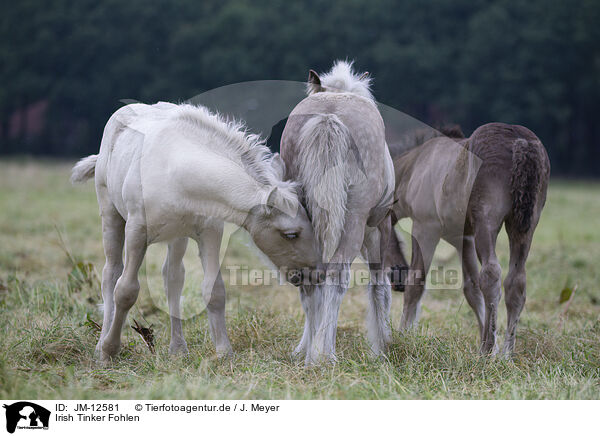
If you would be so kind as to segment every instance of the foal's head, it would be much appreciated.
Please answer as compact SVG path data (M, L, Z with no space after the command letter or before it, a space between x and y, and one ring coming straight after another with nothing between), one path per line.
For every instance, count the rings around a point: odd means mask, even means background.
M286 273L288 281L297 286L310 279L310 275L316 270L321 259L319 247L309 218L306 211L296 197L291 197L277 187L271 191L265 205L255 206L248 216L245 226L256 244L270 259L278 268Z
M316 274L322 255L313 228L311 221L305 209L299 200L295 183L283 181L286 171L285 164L277 153L269 161L273 176L271 180L273 184L270 188L264 204L255 206L248 215L244 226L249 232L257 246L263 251L278 268L287 274L287 280L297 286L308 280L315 281L312 276Z

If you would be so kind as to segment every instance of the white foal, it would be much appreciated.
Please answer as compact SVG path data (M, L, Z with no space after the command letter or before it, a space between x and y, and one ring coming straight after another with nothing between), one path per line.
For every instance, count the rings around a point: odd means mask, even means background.
M119 351L121 332L128 312L135 302L139 292L138 272L149 244L169 240L168 253L163 269L164 280L171 318L171 353L188 351L182 334L180 300L184 278L183 258L189 237L197 242L204 271L202 291L207 308L211 336L219 355L231 354L231 347L224 324L225 290L218 259L224 221L235 223L248 231L257 245L278 267L288 271L302 270L316 266L321 256L307 214L300 204L293 184L282 180L285 168L278 155L272 155L257 136L247 134L241 125L229 122L201 107L160 103L154 105L133 104L119 109L110 119L105 128L99 154L82 159L73 169L71 181L82 182L94 176L101 217L106 262L102 275L102 292L104 303L104 318L100 339L96 349L102 360L107 361ZM303 273L297 272L294 278L301 279Z

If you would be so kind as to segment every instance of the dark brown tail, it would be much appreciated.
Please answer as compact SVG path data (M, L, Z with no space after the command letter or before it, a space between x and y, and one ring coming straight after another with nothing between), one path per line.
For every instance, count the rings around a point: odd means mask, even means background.
M541 151L542 144L537 140L530 141L520 138L515 141L513 148L513 153L511 178L512 218L513 224L518 232L525 233L530 229L535 205L539 194L543 168L543 164Z

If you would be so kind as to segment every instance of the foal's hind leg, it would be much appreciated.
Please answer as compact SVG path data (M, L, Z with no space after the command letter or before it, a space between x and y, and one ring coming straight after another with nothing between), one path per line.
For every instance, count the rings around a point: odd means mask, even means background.
M363 244L367 213L357 213L347 213L345 220L345 228L338 247L327 265L326 283L315 286L309 298L312 300L315 330L305 360L305 365L308 366L325 362L336 362L335 351L336 337L339 309L344 296L348 288L351 262L360 254L360 250Z
M207 222L197 240L199 249L199 252L204 272L204 277L202 285L202 294L205 302L208 317L210 334L216 348L217 355L221 357L233 355L233 351L227 333L225 319L225 310L226 294L224 282L220 271L219 256L220 247L223 233L223 222L218 220L211 219L207 219Z
M102 279L101 288L104 306L103 321L100 338L96 347L96 354L100 357L103 342L111 326L114 314L114 291L117 280L121 276L123 269L123 257L124 234L125 222L111 204L101 208L102 220L103 243L106 260L102 273Z
M528 233L519 233L507 220L506 229L509 237L510 253L510 260L509 271L504 281L505 295L505 302L507 310L507 327L505 339L503 347L503 353L508 356L512 354L514 350L516 330L520 315L524 306L526 298L526 274L525 265L532 239L535 226L534 224Z
M367 233L363 246L364 252L363 256L368 263L370 272L370 279L367 291L369 306L367 317L368 336L371 344L371 350L376 355L384 354L391 340L391 332L389 316L391 301L391 287L385 265L386 245L391 233L391 222L386 220L376 229L371 229Z
M496 342L497 314L498 305L501 295L500 285L501 283L501 269L495 251L496 240L501 223L501 220L499 225L492 225L480 224L476 225L475 234L475 246L482 265L479 276L479 286L483 295L485 304L485 316L483 328L483 338L481 346L481 353L485 355L496 354L498 350Z
M401 329L406 330L413 327L416 323L418 318L419 305L425 289L426 276L432 261L434 252L440 238L440 232L439 227L434 225L428 226L413 221L412 240L412 253L411 264L405 286L403 312L401 322Z
M135 302L139 293L140 286L139 284L138 273L146 251L147 245L147 236L145 224L141 220L131 216L127 221L125 227L125 266L122 274L118 280L115 287L115 314L109 331L102 345L102 360L106 361L116 355L120 347L121 332L129 310Z
M189 352L183 335L182 328L180 302L184 282L185 272L183 261L183 257L187 248L188 238L180 238L170 242L168 246L168 252L163 267L162 271L166 294L169 307L171 326L171 336L169 350L169 354L185 353Z

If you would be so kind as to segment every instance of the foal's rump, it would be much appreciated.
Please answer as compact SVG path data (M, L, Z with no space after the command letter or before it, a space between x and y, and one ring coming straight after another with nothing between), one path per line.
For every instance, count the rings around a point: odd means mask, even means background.
M142 190L140 164L142 153L149 131L144 125L144 120L151 126L157 119L160 111L157 107L143 104L133 104L122 107L109 118L104 130L95 170L95 182L101 209L108 207L114 207L125 220L131 213L138 212L143 215L143 206L140 195Z
M480 158L482 163L475 182L470 208L475 207L477 202L481 202L486 195L491 197L488 201L495 206L500 218L508 220L515 229L522 233L529 231L535 214L539 214L544 203L550 168L548 156L539 138L532 132L523 126L498 123L490 123L477 128L468 140L468 149Z
M390 200L394 184L391 160L385 142L383 122L375 104L368 99L352 94L317 93L303 100L290 115L282 139L288 146L282 146L282 157L294 163L288 166L290 178L301 180L308 209L311 214L313 226L323 246L325 258L330 257L338 246L344 227L345 217L348 212L368 214Z

